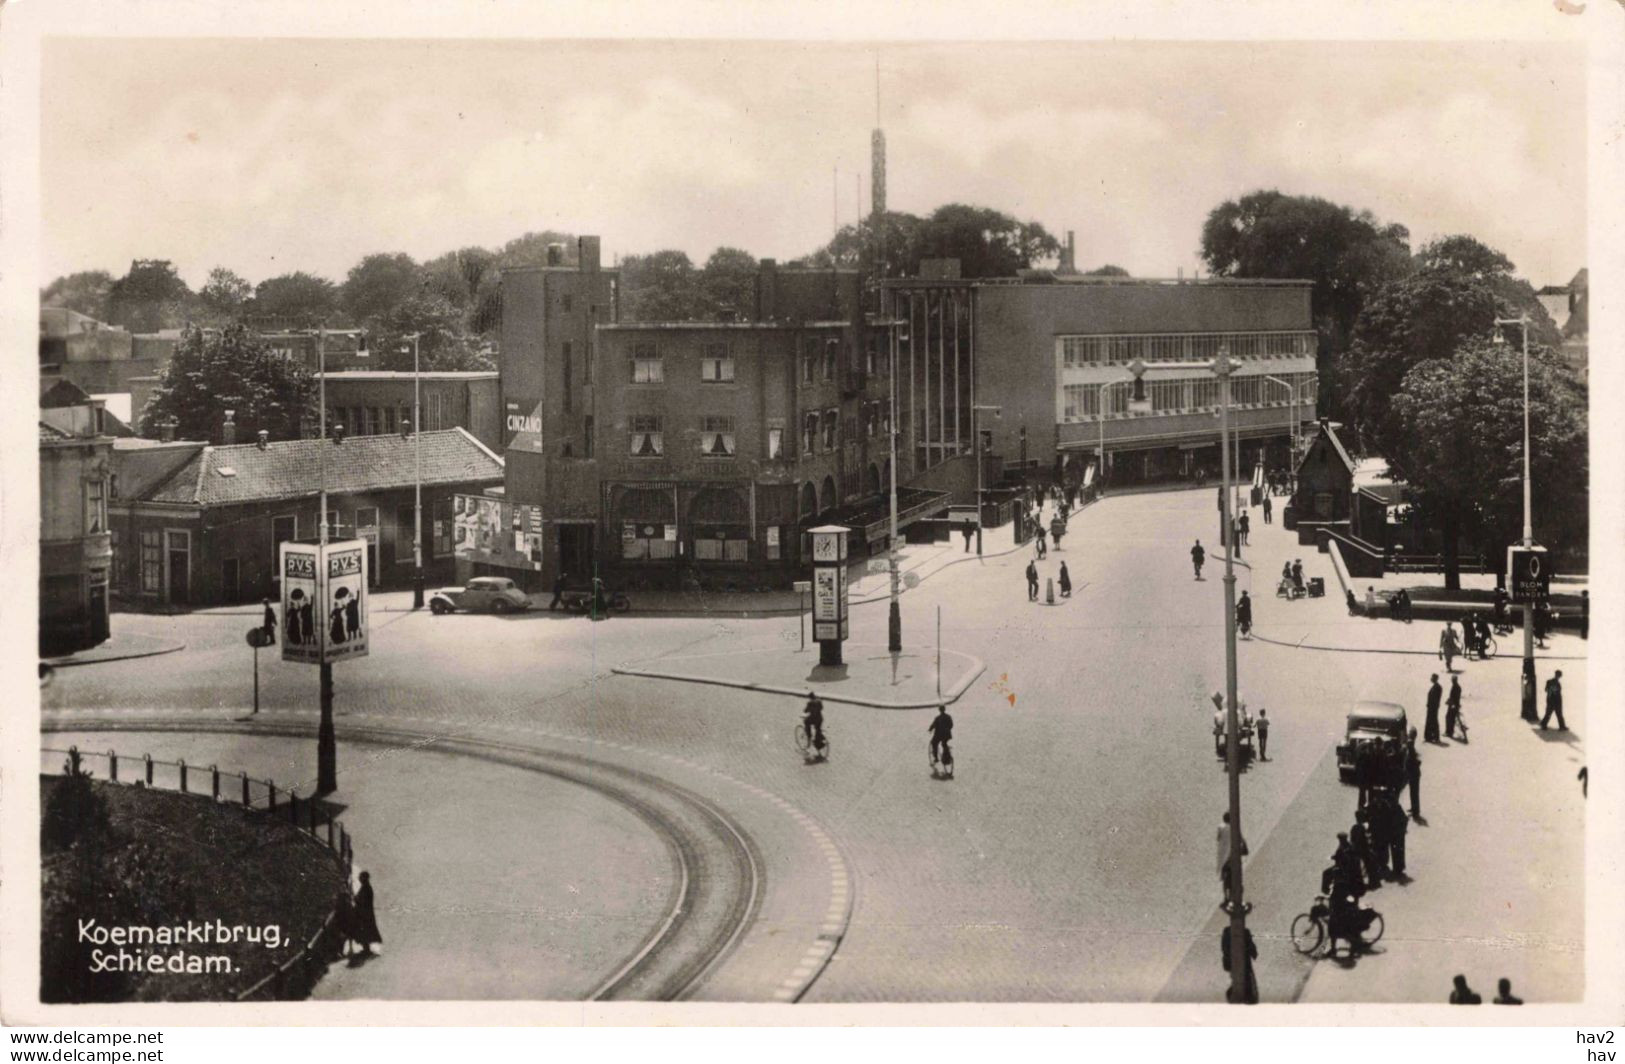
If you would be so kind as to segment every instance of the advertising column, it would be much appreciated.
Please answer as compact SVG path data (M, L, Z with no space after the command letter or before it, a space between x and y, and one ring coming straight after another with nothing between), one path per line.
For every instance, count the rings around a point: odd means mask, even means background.
M849 634L847 574L846 568L849 528L831 525L811 529L813 563L813 633L820 646L820 666L838 666L842 664L842 643Z

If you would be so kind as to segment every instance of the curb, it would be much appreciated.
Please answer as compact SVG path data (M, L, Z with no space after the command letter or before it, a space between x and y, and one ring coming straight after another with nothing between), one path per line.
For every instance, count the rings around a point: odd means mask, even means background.
M186 643L162 644L154 649L135 650L102 656L87 657L76 660L71 656L58 658L41 658L42 663L56 669L87 666L104 663L165 655L186 649Z
M1290 643L1260 634L1255 626L1251 640L1292 649L1330 652L1402 655L1415 655L1437 658L1439 652L1432 650L1398 649L1332 646L1302 643ZM1542 654L1536 653L1535 660L1562 661L1589 661L1589 656ZM1493 660L1517 661L1522 659L1520 654L1498 654ZM1462 661L1470 660L1462 656Z
M620 675L726 687L801 699L814 687L810 683L793 687L747 680L737 680L693 675L667 670L623 665L612 667L611 672ZM970 666L962 677L939 697L921 701L889 701L823 692L817 692L823 701L887 710L928 709L957 702L986 669L985 662L971 655L962 655L970 659Z

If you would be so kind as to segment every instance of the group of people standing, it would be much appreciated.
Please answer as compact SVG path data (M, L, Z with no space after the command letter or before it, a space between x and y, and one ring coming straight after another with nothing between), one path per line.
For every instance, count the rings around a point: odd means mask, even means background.
M1062 539L1066 533L1070 509L1064 494L1056 493L1056 511L1051 520L1047 532L1042 520L1042 492L1039 493L1040 508L1035 508L1030 518L1035 529L1034 542L1034 557L1030 559L1025 570L1029 601L1038 601L1041 576L1036 561L1047 558L1049 541L1053 540L1055 548L1059 550ZM1056 581L1062 598L1071 597L1072 583L1065 561L1061 561Z
M1330 865L1322 872L1321 891L1328 906L1328 936L1333 949L1340 938L1354 950L1360 948L1365 923L1370 920L1358 902L1369 892L1380 888L1385 881L1410 882L1406 872L1406 839L1410 820L1425 824L1419 805L1421 760L1416 748L1416 730L1412 727L1403 745L1396 740L1363 742L1356 752L1356 777L1359 787L1355 820L1347 832L1339 832ZM1409 814L1402 806L1399 795L1409 788Z

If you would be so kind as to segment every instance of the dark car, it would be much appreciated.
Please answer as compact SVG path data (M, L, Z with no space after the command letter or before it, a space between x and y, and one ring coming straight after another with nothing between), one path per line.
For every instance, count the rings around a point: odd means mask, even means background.
M531 598L510 579L501 577L475 577L463 588L442 589L434 592L429 602L430 610L436 614L445 614L457 610L502 613L524 611L531 606Z
M1362 701L1356 703L1347 714L1345 741L1336 748L1337 760L1340 780L1353 781L1359 746L1372 743L1384 745L1390 740L1396 741L1401 751L1401 757L1405 757L1408 726L1405 709L1397 703Z

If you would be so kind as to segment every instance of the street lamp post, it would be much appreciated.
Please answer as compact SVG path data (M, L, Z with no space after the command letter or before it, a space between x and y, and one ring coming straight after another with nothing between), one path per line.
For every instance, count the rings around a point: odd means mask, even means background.
M983 554L983 460L984 456L979 428L978 413L985 410L992 413L997 417L1002 416L1002 407L995 405L979 405L973 402L971 406L973 437L973 452L976 465L977 477L976 502L976 546L978 558Z
M1235 537L1228 534L1225 538L1225 567L1226 701L1228 804L1231 835L1229 859L1231 884L1230 922L1231 930L1231 1002L1240 1004L1247 1000L1246 975L1248 968L1242 864L1240 786L1235 574L1233 563ZM1222 346L1212 368L1221 383L1221 429L1223 496L1225 503L1222 517L1227 530L1231 528L1230 494L1231 472L1230 432L1231 372L1238 365L1230 360L1227 348Z
M415 474L415 495L413 547L414 555L413 610L423 609L425 588L422 560L421 532L423 524L422 511L421 436L422 432L421 409L421 381L419 351L421 333L413 333L408 337L412 343L414 366L414 392L413 419Z
M1297 450L1297 437L1300 424L1298 417L1298 406L1301 395L1302 388L1311 382L1299 382L1298 386L1273 376L1264 376L1263 380L1287 389L1289 394L1291 425L1289 433L1289 445L1290 461L1295 462Z
M888 651L894 655L902 651L902 638L900 608L900 578L898 554L898 493L897 489L898 463L897 441L898 437L896 367L899 351L899 337L896 324L888 324L889 417L888 422L890 450L889 469L890 522L889 529L889 553L890 599L888 621Z
M334 696L332 665L326 658L326 624L317 623L316 628L322 652L319 667L319 706L317 795L326 795L336 791L336 735L333 710ZM325 477L327 444L325 390L325 327L318 331L319 431L319 546L318 557L324 566L329 533L326 481Z
M1517 324L1520 328L1522 344L1523 423L1522 438L1523 463L1522 474L1522 546L1533 547L1530 458L1529 356L1527 315L1513 319L1496 318L1494 323L1498 326ZM1526 600L1523 604L1523 650L1521 715L1526 720L1535 720L1537 715L1533 625L1534 603ZM1504 338L1497 330L1496 341L1504 344Z
M1106 417L1105 396L1108 389L1117 384L1131 383L1138 378L1138 374L1125 377L1119 377L1102 383L1097 389L1097 417L1099 436L1095 485L1097 495L1103 493L1106 457L1104 432Z

